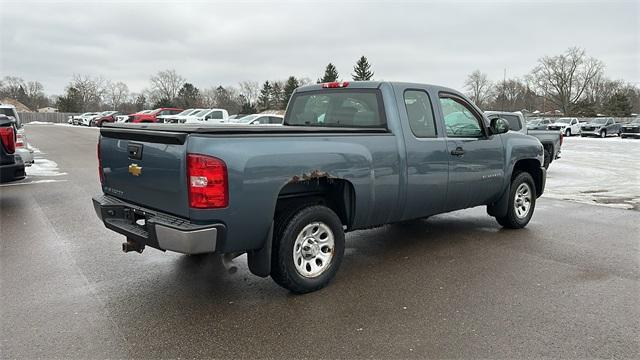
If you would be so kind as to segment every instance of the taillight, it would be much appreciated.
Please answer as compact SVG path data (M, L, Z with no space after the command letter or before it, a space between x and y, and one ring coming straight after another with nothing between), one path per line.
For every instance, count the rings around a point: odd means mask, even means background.
M223 208L228 206L228 189L226 164L221 160L213 157L197 154L187 154L187 175L190 207L195 208Z
M15 139L15 135L14 130L12 126L9 126L5 127L0 127L0 139L7 152L12 155L15 151L16 146Z
M349 86L349 82L330 82L326 83L322 83L322 88L344 88Z
M102 163L100 147L100 140L98 140L97 147L98 168L100 182L102 186L104 183L104 175Z
M16 148L20 148L24 146L24 144L23 135L21 133L17 133L16 136L16 142L15 146Z

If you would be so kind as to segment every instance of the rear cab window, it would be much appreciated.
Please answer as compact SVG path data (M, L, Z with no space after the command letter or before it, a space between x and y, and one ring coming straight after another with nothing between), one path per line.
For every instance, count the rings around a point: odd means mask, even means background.
M499 117L505 119L509 124L509 130L512 130L517 131L521 130L521 123L519 117L516 115L502 114L497 117Z
M427 92L422 90L407 89L404 93L404 101L411 130L414 135L418 138L423 138L436 137L437 135L436 125L434 119L434 115L430 98Z
M320 90L296 93L292 98L284 121L284 125L295 126L335 127L356 128L387 128L384 114L381 95L379 89L331 89L329 90Z

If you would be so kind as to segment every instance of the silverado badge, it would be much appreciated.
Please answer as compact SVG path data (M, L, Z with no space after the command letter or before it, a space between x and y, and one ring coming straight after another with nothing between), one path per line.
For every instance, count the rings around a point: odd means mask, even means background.
M140 175L142 171L142 167L138 166L137 164L133 163L134 164L130 164L128 168L129 173L130 173L134 176L140 176Z

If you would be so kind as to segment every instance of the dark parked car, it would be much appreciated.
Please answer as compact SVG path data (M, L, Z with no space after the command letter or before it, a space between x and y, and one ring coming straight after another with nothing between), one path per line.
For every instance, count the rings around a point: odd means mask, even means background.
M326 285L336 275L345 251L344 233L470 207L484 206L503 228L524 228L532 217L537 199L545 188L544 148L537 138L509 130L509 123L500 117L489 121L478 108L459 92L443 87L411 83L372 82L336 82L304 86L295 90L287 108L283 126L172 124L109 124L101 129L98 147L99 171L103 194L93 198L95 211L106 227L127 237L122 250L141 252L146 246L188 254L219 252L230 258L247 253L249 269L256 275L272 277L275 282L295 293L314 291Z
M604 138L610 135L621 135L621 124L616 123L614 119L609 117L610 118L600 118L594 119L587 123L583 124L582 123L580 136L584 137L589 136L596 136L602 138Z
M622 126L621 135L619 135L623 138L630 137L636 138L640 138L640 118L636 118L629 123Z
M9 117L3 114L0 114L0 183L8 182L22 179L26 176L24 163L21 157L15 153L16 147L16 137L17 131L14 118Z

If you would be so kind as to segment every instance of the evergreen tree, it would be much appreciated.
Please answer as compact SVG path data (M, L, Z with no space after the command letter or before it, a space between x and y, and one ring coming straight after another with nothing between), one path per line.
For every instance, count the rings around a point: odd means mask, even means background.
M72 87L68 87L66 95L61 96L57 99L56 106L60 112L65 112L76 113L82 111L82 97L80 93L76 88Z
M258 105L257 103L258 110L262 111L270 109L272 106L272 86L270 82L269 81L265 81L259 95L258 100Z
M625 94L621 92L617 92L604 104L603 109L606 114L610 116L621 117L626 117L631 115L632 109L631 101L629 97Z
M272 82L272 93L271 91L272 97L273 109L280 110L285 108L287 104L283 104L283 89L281 83L282 82L274 81L276 82Z
M147 100L144 94L139 94L141 95L138 95L135 101L135 105L136 111L141 111L145 109L147 102Z
M318 83L333 82L337 81L339 76L338 72L335 66L331 63L330 63L325 67L325 72L322 78L318 80Z
M284 106L283 107L285 109L295 89L300 86L299 80L294 77L294 76L290 76L287 80L285 84L284 89L282 101Z
M162 98L158 100L152 105L152 108L171 108L176 106L174 102L171 100L167 98Z
M371 80L374 74L371 70L371 66L368 62L367 58L363 55L357 62L354 68L354 72L352 75L354 81L364 81Z
M190 83L184 83L181 89L179 90L176 101L177 105L185 109L199 106L201 103L201 98L199 89Z

